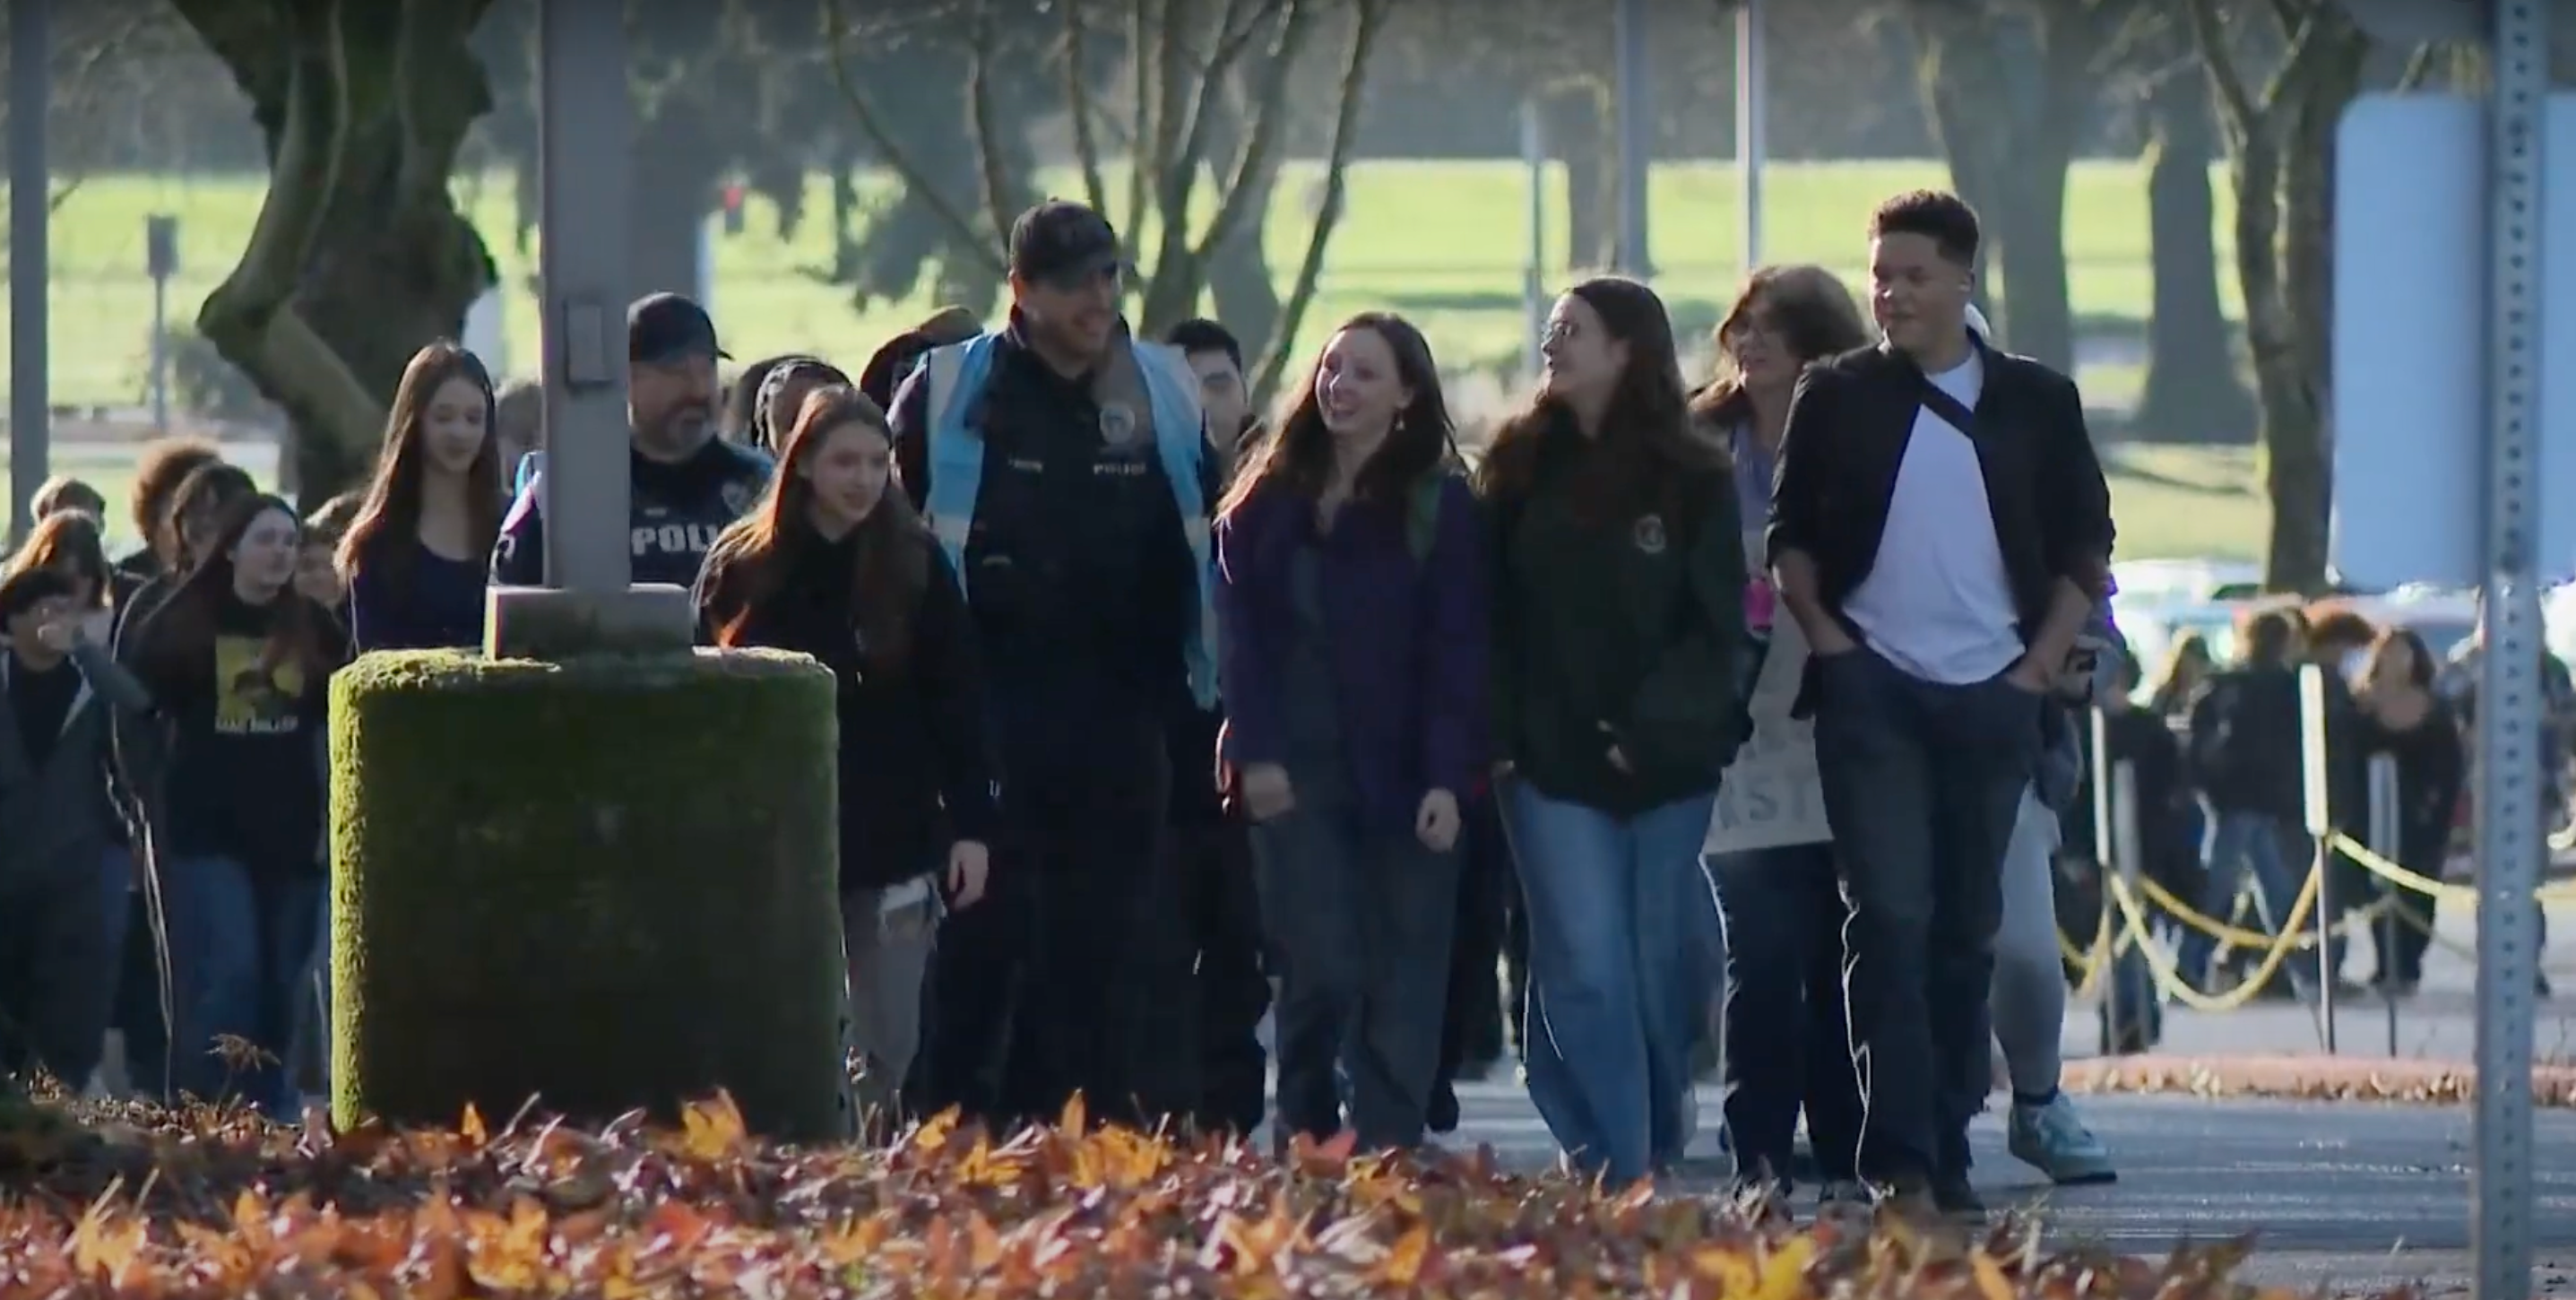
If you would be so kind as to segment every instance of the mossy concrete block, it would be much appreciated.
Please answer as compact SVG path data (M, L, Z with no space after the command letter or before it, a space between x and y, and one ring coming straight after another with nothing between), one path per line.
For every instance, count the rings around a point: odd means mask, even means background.
M848 1125L840 1029L844 977L837 893L835 680L810 658L767 651L702 651L533 662L442 651L369 654L333 679L330 701L334 1120L453 1124L469 1100L495 1124L534 1097L540 1109L594 1121L641 1106L668 1116L677 1102L727 1088L756 1132L790 1140L828 1140Z

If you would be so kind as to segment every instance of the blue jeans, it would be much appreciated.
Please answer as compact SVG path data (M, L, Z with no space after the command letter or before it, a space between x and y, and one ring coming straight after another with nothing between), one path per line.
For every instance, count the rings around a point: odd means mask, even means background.
M297 1100L287 1067L321 939L328 887L319 875L257 873L235 858L203 857L176 860L165 865L162 882L175 1010L169 1066L177 1092L210 1101L236 1099L283 1116L293 1113ZM225 1051L238 1039L249 1053Z
M2266 813L2243 811L2217 811L2210 819L2206 842L2207 879L2198 906L2204 914L2222 921L2228 920L2249 869L2260 892L2262 930L2276 935L2298 894L2299 880L2287 861L2286 846L2304 842L2304 834L2286 819ZM2216 941L2198 928L2186 928L2178 956L2179 971L2187 978L2206 980Z
M1690 1052L1709 986L1693 975L1706 961L1700 909L1714 907L1700 857L1714 806L1714 794L1695 796L1624 819L1584 805L1554 800L1516 780L1506 785L1504 807L1529 916L1531 991L1525 1056L1532 1099L1556 1140L1578 1167L1624 1187L1684 1154L1684 1097L1691 1085Z

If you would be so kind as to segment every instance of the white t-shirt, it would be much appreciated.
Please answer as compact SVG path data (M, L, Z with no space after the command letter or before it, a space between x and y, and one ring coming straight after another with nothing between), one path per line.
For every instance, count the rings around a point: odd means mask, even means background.
M2009 668L2023 654L2017 607L1998 541L1978 455L1970 436L1926 407L1918 409L1893 491L1883 535L1869 576L1848 596L1843 609L1872 649L1911 676L1936 683L1964 684L1988 680ZM1984 381L1981 354L1973 350L1959 366L1930 376L1931 382L1973 411Z

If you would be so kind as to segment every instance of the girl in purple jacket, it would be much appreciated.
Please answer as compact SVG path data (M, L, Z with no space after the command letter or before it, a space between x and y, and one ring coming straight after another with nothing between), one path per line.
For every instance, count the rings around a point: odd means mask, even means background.
M1337 1062L1350 1079L1348 1123L1364 1148L1418 1146L1437 1066L1457 884L1460 801L1483 769L1487 638L1485 559L1476 503L1451 454L1451 427L1429 347L1415 327L1390 314L1353 317L1330 339L1284 420L1225 498L1217 526L1221 673L1230 714L1219 752L1231 791L1250 819L1261 910L1281 992L1275 1007L1280 1127L1325 1140L1345 1125Z

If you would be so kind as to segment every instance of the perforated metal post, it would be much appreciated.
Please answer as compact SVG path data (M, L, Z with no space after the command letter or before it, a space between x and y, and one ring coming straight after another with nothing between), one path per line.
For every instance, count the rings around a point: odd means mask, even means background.
M1615 251L1618 272L1644 281L1653 274L1649 249L1649 180L1651 169L1653 130L1652 101L1649 85L1649 5L1646 0L1619 0L1614 17L1614 33L1618 241Z
M2384 858L2401 864L2401 821L2402 793L2398 764L2393 754L2374 754L2368 762L2368 849ZM2399 1026L2396 951L2401 935L2398 908L2402 898L2401 888L2392 881L2386 883L2386 905L2382 911L2378 939L2378 961L2387 1032L2387 1053L2393 1058L2399 1054Z
M625 329L631 115L625 8L621 0L542 0L539 16L539 112L543 385L547 470L543 479L547 585L594 593L624 593L630 582L629 504L630 476Z
M2331 788L2326 724L2325 681L2322 669L2314 664L2302 666L2299 677L2302 741L2303 800L2305 827L2311 848L2310 865L2316 884L2314 903L2317 944L2317 1012L2322 1045L2329 1055L2338 1053L2335 952L2332 945L2334 906L2328 837L2331 831ZM2275 923L2285 922L2291 899L2273 905L2285 910Z
M1740 189L1743 266L1748 276L1763 264L1763 174L1767 159L1767 82L1762 0L1741 0L1736 17L1736 155Z
M1542 116L1536 97L1524 98L1520 110L1521 145L1527 180L1528 249L1523 288L1525 321L1528 335L1526 362L1533 383L1543 372L1544 365L1542 349L1550 303L1546 290L1547 268L1546 217L1548 200L1547 185L1548 170Z
M2114 871L2128 896L2135 897L2144 855L2135 764L2124 760L2113 765L2108 783L2112 790L2114 861L2106 867L2105 892L2111 887L2108 873ZM2137 1050L2145 1050L2152 1003L2126 1009L2121 964L2114 960L2106 972L2106 1004L2112 1055L2124 1052L2129 1041L2121 1014L2127 1009L2139 1029ZM2115 916L2125 919L2126 911L2115 906ZM2143 932L2133 938L2133 942L2144 943ZM2141 964L2148 959L2142 951L2139 957Z
M2541 0L2493 0L2490 168L2488 471L2485 517L2487 573L2482 605L2484 648L2478 685L2476 879L2479 900L2473 1186L2477 1294L2481 1300L2514 1300L2529 1294L2532 1265L2531 1075L2538 932L2534 892L2541 874L2543 848L2540 752L2542 623L2538 582L2540 344L2542 331L2544 128L2548 82L2548 6Z
M2099 877L2101 917L2096 931L2104 937L2104 946L2097 956L2104 1008L2104 1024L2100 1049L2104 1056L2116 1054L2120 1007L2116 955L2125 932L2110 880L2120 849L2115 822L2114 782L2102 778L2100 765L2109 751L2107 712L2098 705L2089 711L2091 782L2094 842L2090 847Z

